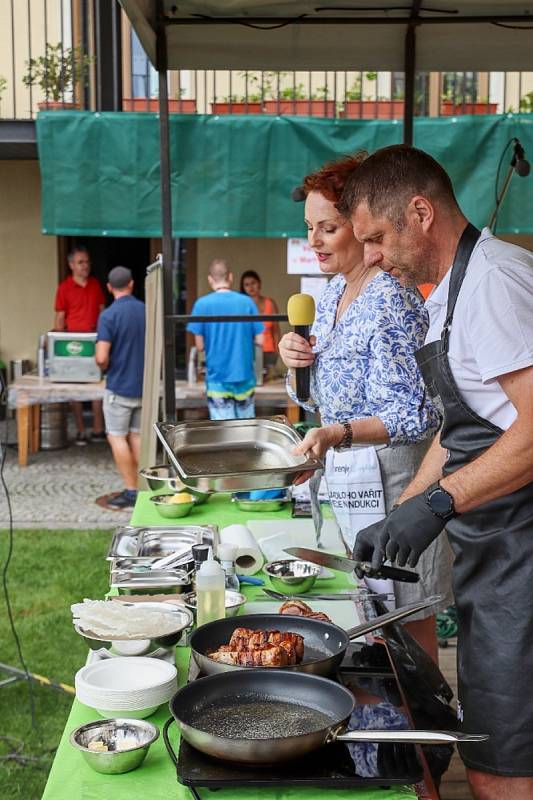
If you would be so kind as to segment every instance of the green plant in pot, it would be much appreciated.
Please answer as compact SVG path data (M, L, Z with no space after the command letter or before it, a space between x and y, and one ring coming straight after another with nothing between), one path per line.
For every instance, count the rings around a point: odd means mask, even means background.
M44 94L46 99L46 103L40 103L39 107L48 107L56 105L75 105L65 98L72 96L76 83L87 87L90 67L95 60L83 52L80 46L65 49L60 41L57 45L47 43L44 55L26 61L26 72L22 79L25 86L38 86Z

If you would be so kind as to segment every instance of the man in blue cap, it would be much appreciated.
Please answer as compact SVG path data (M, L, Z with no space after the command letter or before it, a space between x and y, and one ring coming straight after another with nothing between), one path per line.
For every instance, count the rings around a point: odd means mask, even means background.
M107 436L116 465L125 483L125 489L108 501L107 505L119 511L135 506L140 448L140 430L144 360L145 316L145 305L133 296L133 281L131 271L124 266L116 266L109 272L107 287L114 298L112 305L101 313L98 322L98 335L96 347L96 362L106 373L106 387L103 407Z

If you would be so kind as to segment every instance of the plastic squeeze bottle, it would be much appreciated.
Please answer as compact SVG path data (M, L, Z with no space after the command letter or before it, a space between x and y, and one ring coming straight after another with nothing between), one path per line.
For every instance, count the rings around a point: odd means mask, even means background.
M237 553L237 547L230 544L220 544L218 547L218 556L221 565L225 573L225 587L227 590L240 591L240 585L239 580L236 574L235 561Z
M221 566L214 559L210 548L208 559L202 563L196 575L197 614L197 626L225 617L225 573Z

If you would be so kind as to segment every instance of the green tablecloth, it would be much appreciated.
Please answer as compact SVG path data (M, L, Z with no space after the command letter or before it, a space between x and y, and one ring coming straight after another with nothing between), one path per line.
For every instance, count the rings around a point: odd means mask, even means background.
M175 769L167 753L161 736L151 748L141 768L123 775L109 776L96 773L87 766L78 752L71 747L68 740L71 731L80 725L98 718L98 714L75 699L43 795L43 800L175 800L190 800L191 794L187 788L178 783ZM214 796L206 789L199 790L203 798L215 797L219 800L308 800L315 800L324 795L331 800L415 800L417 795L409 786L387 789L350 789L344 790L326 789L236 789L220 790ZM188 523L214 523L221 527L236 522L245 522L251 515L235 508L227 495L214 495L207 504L196 507L191 515L184 520ZM132 525L156 525L171 523L171 520L163 520L149 501L150 492L140 492L131 520ZM176 647L176 662L180 686L186 681L189 661L189 648ZM148 719L161 729L169 714L168 708L164 706ZM290 517L290 510L283 510L272 514L257 514L261 519ZM328 591L332 588L342 589L346 584L346 578L340 574L334 582L328 582ZM179 736L176 727L171 727L171 740L177 750ZM246 587L247 596L252 597L259 593L255 587ZM102 569L107 569L107 565L103 562Z

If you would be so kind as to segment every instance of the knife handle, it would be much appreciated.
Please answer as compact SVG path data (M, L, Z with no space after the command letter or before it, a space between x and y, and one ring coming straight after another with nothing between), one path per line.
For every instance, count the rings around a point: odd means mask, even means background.
M420 576L418 573L390 566L384 566L382 565L378 571L371 570L366 574L370 577L389 579L402 582L413 583L419 582Z

